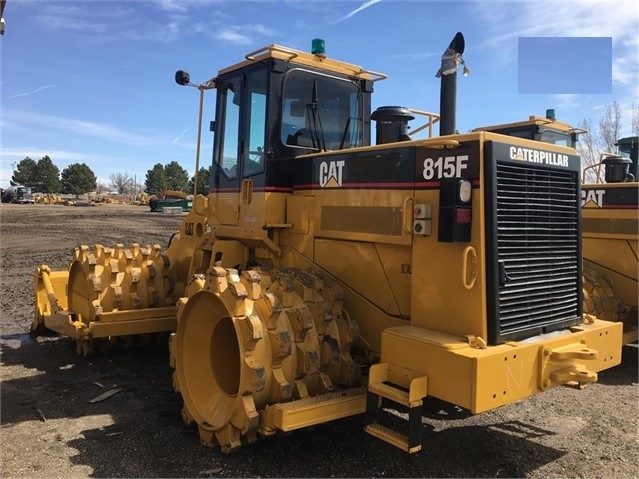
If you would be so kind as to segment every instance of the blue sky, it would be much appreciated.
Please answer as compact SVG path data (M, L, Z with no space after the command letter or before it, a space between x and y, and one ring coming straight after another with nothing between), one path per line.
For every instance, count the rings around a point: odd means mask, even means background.
M588 1L503 2L368 0L313 1L183 0L76 1L8 0L5 9L6 33L0 38L2 119L0 186L7 187L13 165L28 156L36 161L47 153L61 170L71 163L86 163L106 185L111 173L127 173L141 183L154 164L175 161L194 174L198 97L197 89L176 86L173 73L180 68L190 72L192 81L202 82L216 75L218 70L242 60L245 54L273 43L310 51L312 38L324 38L328 56L388 75L388 79L376 83L372 106L397 105L434 112L439 110L439 80L435 77L443 52L458 30L464 33L466 44L464 58L472 73L468 78L458 77L457 129L464 132L475 127L520 120L554 107L558 118L575 125L584 118L592 118L596 124L606 105L618 100L622 107L625 135L630 133L632 104L639 104L639 11L634 2ZM580 94L578 77L573 91L526 94L519 92L519 37L611 37L610 93ZM546 57L525 51L526 65L532 71L543 70L546 78L562 78L563 65L549 66ZM212 137L205 126L200 166L210 165ZM204 124L214 117L214 95L205 98ZM567 62L575 51L566 51ZM591 76L581 79L587 86Z
M519 93L530 94L612 94L612 37L519 37L518 42L518 69Z

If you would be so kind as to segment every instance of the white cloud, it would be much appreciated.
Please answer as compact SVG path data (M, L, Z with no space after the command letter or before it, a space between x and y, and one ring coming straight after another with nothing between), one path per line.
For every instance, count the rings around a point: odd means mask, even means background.
M261 24L247 24L245 25L229 25L216 32L214 36L219 40L238 45L244 45L252 43L254 39L254 36L262 36L271 37L278 36L278 33L273 30L268 28Z
M247 30L253 33L266 36L277 36L277 33L273 30L268 28L263 25L259 24L254 24L252 25L246 25L242 27L242 28Z
M518 37L537 33L543 36L602 37L613 37L613 42L623 42L626 38L636 36L638 12L631 2L597 2L578 0L571 2L548 1L544 3L526 2L491 3L489 10L483 3L476 4L475 13L480 17L489 38L486 42L500 47L507 46L510 40Z
M181 134L176 137L172 140L172 143L175 143L179 141L188 131L188 129L184 129L181 133Z
M145 174L152 166L152 160L142 162L136 157L117 156L119 157L92 154L79 151L61 150L53 150L32 146L19 146L15 147L0 148L0 185L4 188L8 186L13 173L13 165L18 163L27 157L37 161L47 154L60 171L73 163L86 163L96 175L99 183L110 184L109 176L114 173L127 172L131 178L136 176L138 182L144 182ZM191 175L190 164L187 169Z
M111 125L49 115L23 112L4 108L2 117L3 125L5 120L16 126L23 125L29 127L43 127L68 131L76 135L87 135L97 137L117 143L123 143L134 146L145 147L149 147L155 145L158 140L146 135L136 134L121 129Z
M49 155L57 166L62 169L72 163L87 163L99 178L107 178L111 173L125 171L143 177L149 164L160 154L163 158L179 160L185 158L182 152L195 150L193 142L178 141L186 131L172 142L174 137L160 134L146 133L136 133L124 130L111 125L63 117L18 111L4 108L2 112L2 129L5 139L9 136L8 131L15 129L30 130L46 129L53 133L59 131L75 138L84 136L103 139L116 146L124 145L122 156L107 156L94 154L95 149L90 149L88 153L64 150L52 150L47 146L34 146L8 145L6 140L2 146L0 157L6 171L11 163L20 161L27 156L37 161L43 156ZM210 149L205 146L202 150L203 157L211 157ZM145 165L143 171L131 171L132 165ZM9 169L9 177L4 170L0 179L8 181L12 173Z
M154 2L161 10L169 12L186 12L193 9L196 9L218 4L223 3L224 0L154 0Z
M36 7L34 17L43 27L52 30L73 30L79 32L98 34L104 34L113 31L117 26L129 23L133 10L122 3L113 4L107 9L92 4L92 8L87 8L85 3L70 3L52 4L35 2Z
M567 110L577 108L581 105L579 100L582 95L571 94L557 94L552 96L554 101L553 105L562 110Z
M593 37L611 37L613 44L613 66L612 77L613 83L628 85L637 84L638 66L637 56L639 25L639 11L633 2L596 2L584 0L568 1L490 3L490 9L483 3L474 3L474 13L483 27L487 38L481 43L468 46L473 50L493 49L498 51L498 58L505 62L513 61L518 45L517 38L524 36Z
M436 57L440 57L442 55L443 51L438 53L434 52L400 53L392 55L394 58L410 60L420 60L428 58Z
M358 13L370 7L375 4L379 3L382 0L369 0L364 3L358 7L351 11L346 15L340 18L333 23L338 23L348 19L352 17Z
M249 44L252 40L250 36L239 33L237 30L230 28L219 30L216 36L219 40L225 41L233 44L240 45Z
M43 86L38 88L30 92L26 92L12 95L7 97L9 99L15 98L32 95L37 93L43 90L57 86L58 85L45 85Z
M253 42L255 36L277 37L278 33L262 24L233 25L223 21L230 15L214 7L223 4L223 0L154 0L150 1L109 2L105 1L83 2L65 2L54 4L35 2L25 3L26 7L32 9L33 15L39 25L45 30L69 31L93 41L111 41L118 38L139 41L171 42L184 35L203 34L234 44L247 44Z
M633 115L635 108L639 107L637 104L630 100L620 102L621 107L622 123L622 127L620 133L620 138L628 137L629 136L633 136L633 130L632 132L633 124Z
M613 82L628 85L632 84L636 79L637 72L636 71L636 67L634 70L630 58L626 57L619 58L614 58L612 64L612 76Z
M106 165L112 164L116 161L121 161L121 158L116 159L102 156L65 150L47 150L37 147L29 146L4 148L0 150L2 160L0 171L0 186L5 187L9 186L9 182L13 174L13 165L18 163L27 157L37 162L38 160L47 155L51 158L55 165L61 170L74 163L82 163L89 164L92 169L101 164Z
M37 147L29 146L1 148L3 164L18 162L28 157L37 162L41 158L48 155L51 158L55 160L56 165L63 164L66 166L71 163L92 161L93 162L107 162L113 159L99 155L95 155L65 150L45 150Z
M176 0L160 0L153 3L161 10L160 14L153 15L142 10L149 2L66 2L55 4L51 4L39 2L27 3L28 6L38 5L33 11L34 17L43 29L61 31L68 30L95 40L110 40L118 37L133 40L147 40L165 42L175 40L182 31L184 25L189 18L188 14L191 7L201 6L205 4L204 0L183 2Z
M159 0L155 3L157 3L161 10L169 12L188 12L188 6L186 2L178 0Z

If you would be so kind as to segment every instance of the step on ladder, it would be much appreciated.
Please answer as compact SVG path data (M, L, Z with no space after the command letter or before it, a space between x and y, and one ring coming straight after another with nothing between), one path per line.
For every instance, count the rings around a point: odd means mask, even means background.
M366 432L395 446L409 453L414 453L420 451L422 446L421 431L421 423L423 399L427 394L427 376L391 363L386 362L376 364L370 367L366 407ZM408 408L408 434L404 435L387 427L377 423L378 415L381 403L381 398L385 398Z

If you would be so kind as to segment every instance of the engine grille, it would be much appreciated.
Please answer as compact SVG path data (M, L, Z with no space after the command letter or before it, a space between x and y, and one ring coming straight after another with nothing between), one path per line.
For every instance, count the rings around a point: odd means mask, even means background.
M579 230L579 183L575 171L540 168L524 162L517 164L496 162L495 170L496 178L493 201L495 207L492 212L496 232L492 231L494 252L492 256L495 263L493 283L496 289L494 318L498 318L497 328L493 328L492 342L519 339L564 328L581 321L581 283Z

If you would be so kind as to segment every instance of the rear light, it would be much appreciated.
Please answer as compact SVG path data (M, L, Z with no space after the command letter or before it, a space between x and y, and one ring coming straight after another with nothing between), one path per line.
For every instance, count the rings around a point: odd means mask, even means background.
M471 220L471 212L470 208L455 208L455 223L458 224L470 224Z
M447 178L440 181L439 215L438 230L438 241L455 243L464 242L470 242L471 238L472 202L472 185L470 181L466 179L454 178Z

